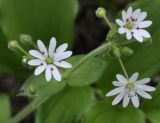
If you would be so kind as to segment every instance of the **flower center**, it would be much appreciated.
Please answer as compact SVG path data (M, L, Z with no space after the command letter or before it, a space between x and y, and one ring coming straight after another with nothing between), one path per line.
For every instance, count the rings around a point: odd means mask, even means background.
M130 22L127 22L125 25L126 28L130 30L134 28L134 23Z
M45 59L47 60L45 60L47 64L53 64L54 60L53 58L49 57L47 58Z
M131 89L135 86L133 82L130 82L126 84L126 88L129 89Z

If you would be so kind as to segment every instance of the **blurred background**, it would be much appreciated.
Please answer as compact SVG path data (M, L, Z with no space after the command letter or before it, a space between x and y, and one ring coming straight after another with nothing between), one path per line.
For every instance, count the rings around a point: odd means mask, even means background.
M89 52L99 46L105 39L107 33L109 29L104 21L96 17L95 12L98 7L101 6L105 7L107 10L107 15L111 21L115 22L114 21L120 11L126 7L130 3L135 1L133 0L78 0L80 1L72 0L35 0L0 0L0 52L1 50L0 59L0 93L9 95L11 102L12 115L14 115L20 111L24 107L29 103L28 99L24 97L17 97L16 95L18 91L22 84L28 76L32 74L31 70L25 69L21 63L21 53L16 54L12 52L7 49L7 41L12 40L19 40L19 34L30 34L35 42L38 39L44 40L47 45L52 36L55 36L57 38L58 44L65 42L69 43L70 47L73 51L74 55L79 54L85 54ZM34 114L31 114L20 123L34 123ZM158 63L155 71L154 69L152 74L148 73L144 74L150 76L154 75L158 75ZM154 59L152 65L160 59L159 57L151 57ZM141 66L141 71L145 71L145 66ZM128 69L135 68L131 64ZM160 81L158 77L156 77L156 81ZM130 60L132 64L137 64ZM144 5L141 2L140 6ZM155 19L156 23L159 20ZM113 67L111 71L115 70ZM142 56L138 56L139 59ZM108 76L112 73L115 72L111 72ZM156 53L159 51L155 51ZM1 113L1 107L0 110Z

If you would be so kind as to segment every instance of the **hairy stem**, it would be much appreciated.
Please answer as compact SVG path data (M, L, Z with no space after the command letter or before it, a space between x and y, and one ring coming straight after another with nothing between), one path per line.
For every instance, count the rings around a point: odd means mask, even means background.
M125 45L136 42L134 40L130 40L132 41L129 41L122 43L119 44L120 46Z
M109 48L107 47L109 47L113 44L110 42L108 43L107 43L99 47L91 52L79 61L76 65L72 67L73 68L69 70L64 74L63 78L66 78L70 76L75 70L81 66L81 64L82 64L90 58L95 56L103 52Z
M121 59L122 58L118 58L118 60L122 68L125 75L128 80L129 80L129 77L127 72Z
M108 16L104 16L104 19L108 25L111 30L114 31L114 29L111 23L107 17Z
M8 123L18 123L19 122L32 112L44 103L49 97L50 96L45 96L47 97L41 97L37 98L33 101L27 106L19 113L17 115L7 122Z
M19 122L29 114L41 106L46 100L52 96L52 94L47 97L41 97L37 98L33 101L21 111L8 122L9 123L17 123ZM109 42L107 43L102 45L96 49L91 52L80 60L76 65L71 68L73 69L71 69L64 74L63 78L66 78L72 75L73 72L78 68L86 61L91 58L107 50L112 44L113 43Z
M32 59L32 56L27 53L22 47L18 45L18 49L23 53L26 55L31 59Z

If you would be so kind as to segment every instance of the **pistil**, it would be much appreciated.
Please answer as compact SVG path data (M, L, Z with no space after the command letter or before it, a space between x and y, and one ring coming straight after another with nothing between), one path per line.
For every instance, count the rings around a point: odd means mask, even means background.
M47 64L53 64L54 60L53 58L49 57L47 58L45 59L47 60L45 60Z

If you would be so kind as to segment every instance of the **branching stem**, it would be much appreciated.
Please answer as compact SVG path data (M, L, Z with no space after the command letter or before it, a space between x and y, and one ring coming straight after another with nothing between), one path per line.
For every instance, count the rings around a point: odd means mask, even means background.
M29 114L38 108L48 99L52 96L52 94L46 97L39 97L37 98L33 101L21 111L8 122L6 123L17 123L21 121L23 119ZM79 62L63 75L63 79L64 79L71 76L73 72L77 69L85 62L89 59L107 50L109 46L110 47L112 44L112 42L107 42L109 43L104 44L92 51L80 60ZM23 50L22 51L25 53Z
M125 76L129 81L129 77L124 65L121 59L122 58L118 58L118 60L121 66Z

